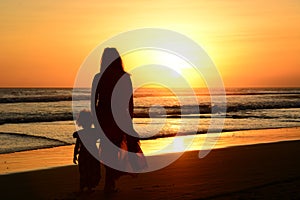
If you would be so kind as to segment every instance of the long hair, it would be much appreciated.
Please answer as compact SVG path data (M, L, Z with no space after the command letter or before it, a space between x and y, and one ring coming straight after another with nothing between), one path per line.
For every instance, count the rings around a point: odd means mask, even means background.
M102 55L100 69L100 73L104 73L108 68L115 71L120 72L124 72L124 69L122 60L119 53L116 49L117 48L105 48L103 53Z

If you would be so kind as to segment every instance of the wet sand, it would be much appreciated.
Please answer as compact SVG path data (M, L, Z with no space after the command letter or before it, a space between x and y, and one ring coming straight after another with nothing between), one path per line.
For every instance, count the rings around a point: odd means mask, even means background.
M77 166L73 165L19 173L14 173L0 176L1 199L16 199L20 198L24 199L300 199L300 162L299 158L300 146L300 141L287 141L282 142L225 148L212 150L209 155L202 159L198 159L198 151L185 152L179 159L167 167L157 171L147 173L139 174L137 178L127 176L120 179L117 184L120 191L117 193L106 197L103 192L104 178L105 174L103 171L101 181L95 192L91 194L78 194L79 177ZM164 156L171 156L171 153L156 158L164 160Z
M74 145L67 145L69 146L64 146L34 150L19 152L4 154L0 154L0 175L4 174L36 170L69 165L73 165L72 161ZM260 143L271 143L280 141L295 140L300 140L300 127L295 127L293 128L267 129L257 130L250 130L227 132L222 133L214 147L216 149L231 146L237 146L250 145ZM142 148L146 156L152 155L152 152L160 151L160 153L169 153L184 150L184 146L190 144L189 149L192 150L199 150L199 147L203 147L203 141L206 136L205 134L199 135L192 135L176 137L176 142L173 137L161 138L154 140L145 140L141 141ZM172 143L174 145L168 145ZM168 148L164 147L168 146Z

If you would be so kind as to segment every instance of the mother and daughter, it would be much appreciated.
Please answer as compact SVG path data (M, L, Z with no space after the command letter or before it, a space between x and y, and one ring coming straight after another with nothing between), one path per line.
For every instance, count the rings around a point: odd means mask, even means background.
M101 60L100 73L95 75L92 86L91 103L91 112L87 111L81 111L77 119L77 124L82 127L82 130L75 132L72 137L76 138L73 161L76 165L78 159L80 178L80 190L82 191L86 188L90 191L98 185L101 176L100 167L100 162L104 165L106 174L105 178L104 193L113 193L117 191L116 186L116 180L122 176L128 174L122 167L115 167L122 165L124 168L129 166L133 172L141 171L147 167L147 163L139 144L139 136L134 130L132 121L133 115L133 93L130 75L124 71L122 60L118 52L115 48L106 48L103 53ZM100 148L98 149L96 142L100 138Z

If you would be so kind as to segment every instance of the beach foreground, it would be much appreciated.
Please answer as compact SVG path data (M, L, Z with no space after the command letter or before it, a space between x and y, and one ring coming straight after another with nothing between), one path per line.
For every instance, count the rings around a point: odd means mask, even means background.
M209 155L202 159L198 159L198 151L185 152L182 157L172 164L164 169L148 173L140 174L135 178L127 176L121 178L118 182L119 192L109 196L103 195L103 186L105 173L103 171L101 181L95 192L91 194L78 194L79 179L77 166L67 166L48 169L3 175L0 175L1 199L15 199L19 198L34 199L147 199L300 199L300 162L298 154L300 151L300 141L288 141L275 143L244 146L213 150ZM172 156L170 155L164 155L159 157L164 160L163 156Z

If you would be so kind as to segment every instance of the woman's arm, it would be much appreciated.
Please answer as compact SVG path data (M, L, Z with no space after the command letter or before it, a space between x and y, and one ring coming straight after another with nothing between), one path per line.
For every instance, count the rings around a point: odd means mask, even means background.
M134 116L134 109L133 96L133 92L131 79L129 77L129 92L131 95L129 103L129 107L128 110L129 108L129 113L131 117L132 120Z
M134 109L133 92L132 82L130 76L129 74L126 82L127 82L128 95L130 95L130 98L128 107L128 111L130 115L131 119L131 120L130 124L131 128L130 136L127 138L132 138L129 140L134 140L134 142L138 142L139 141L138 137L139 137L138 133L134 130L132 119L134 118ZM135 137L130 137L133 136Z

